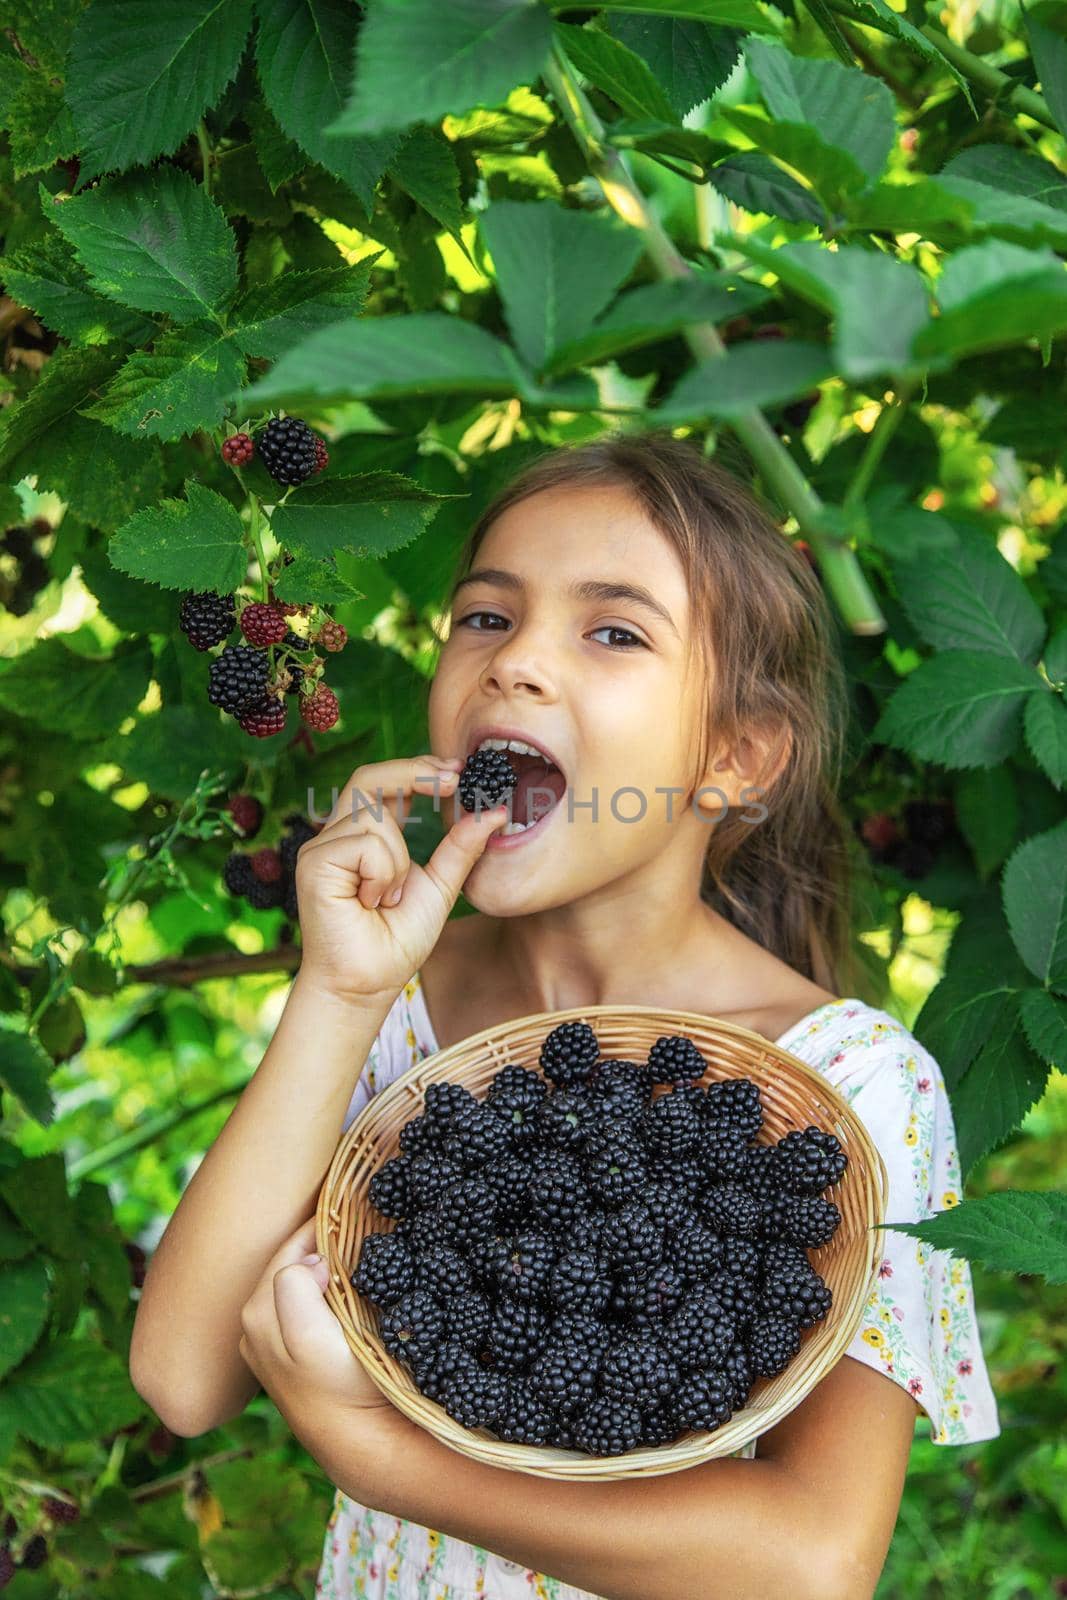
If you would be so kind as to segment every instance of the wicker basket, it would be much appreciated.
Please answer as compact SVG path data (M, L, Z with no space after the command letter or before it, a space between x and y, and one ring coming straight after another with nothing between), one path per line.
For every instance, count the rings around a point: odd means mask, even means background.
M880 1236L872 1225L883 1222L888 1179L884 1163L858 1116L815 1069L752 1031L695 1013L632 1005L590 1007L530 1015L484 1030L416 1064L372 1098L342 1137L321 1190L317 1208L317 1247L331 1267L326 1297L340 1321L349 1344L379 1388L398 1409L452 1449L491 1465L564 1480L617 1479L665 1474L736 1452L792 1412L835 1364L857 1331L881 1253ZM801 1334L800 1351L780 1375L756 1380L745 1405L714 1431L689 1431L671 1444L644 1447L611 1457L595 1457L579 1451L504 1442L482 1428L466 1429L418 1390L409 1371L381 1345L375 1308L349 1283L367 1233L389 1231L396 1225L371 1206L367 1192L371 1175L398 1152L400 1128L424 1109L424 1089L431 1083L446 1080L461 1083L481 1099L500 1067L512 1061L538 1071L541 1044L550 1029L569 1021L586 1021L596 1033L602 1055L643 1062L658 1036L681 1033L692 1039L710 1065L701 1082L744 1076L758 1084L765 1119L757 1143L775 1142L791 1129L815 1125L835 1135L849 1158L842 1180L829 1191L843 1218L829 1243L809 1256L834 1294L826 1317Z

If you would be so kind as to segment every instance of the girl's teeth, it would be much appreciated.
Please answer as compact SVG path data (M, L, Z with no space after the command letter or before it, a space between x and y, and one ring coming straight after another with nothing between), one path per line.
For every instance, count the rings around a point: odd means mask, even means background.
M525 831L534 824L525 824L513 821L506 824L500 831L503 836L507 836Z

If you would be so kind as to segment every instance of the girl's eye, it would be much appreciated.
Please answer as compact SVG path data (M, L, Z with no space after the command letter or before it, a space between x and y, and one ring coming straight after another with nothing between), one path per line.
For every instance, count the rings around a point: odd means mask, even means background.
M643 641L630 631L614 625L604 625L593 632L607 632L622 636L629 643L619 644L608 644L606 648L618 650L627 650L636 646L646 648ZM468 614L456 623L457 628L470 625L475 618L494 618L499 621L507 621L498 614L486 611L478 611ZM472 631L496 631L478 626Z

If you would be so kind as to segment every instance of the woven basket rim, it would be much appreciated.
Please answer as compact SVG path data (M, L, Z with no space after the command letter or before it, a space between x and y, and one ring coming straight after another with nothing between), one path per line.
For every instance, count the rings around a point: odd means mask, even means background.
M683 1469L707 1459L735 1454L797 1407L844 1353L858 1329L883 1250L876 1224L884 1223L889 1181L885 1162L858 1115L819 1069L753 1030L705 1014L679 1009L628 1004L583 1006L529 1014L489 1026L415 1062L374 1095L342 1133L320 1190L316 1213L317 1247L331 1269L325 1296L342 1325L348 1344L385 1397L444 1443L473 1459L542 1477L587 1481L651 1476ZM549 1030L571 1021L635 1024L664 1033L710 1035L750 1056L749 1064L716 1074L713 1060L701 1081L779 1071L818 1097L842 1139L850 1158L841 1185L860 1172L864 1238L857 1227L847 1249L855 1261L844 1302L837 1293L827 1317L802 1334L801 1349L783 1373L772 1380L757 1379L755 1387L777 1386L776 1399L769 1405L746 1403L716 1430L687 1434L673 1444L643 1447L620 1456L597 1457L556 1447L509 1444L484 1429L464 1429L440 1406L411 1388L412 1375L383 1349L377 1329L377 1308L366 1313L367 1331L353 1317L363 1299L347 1281L355 1259L345 1263L338 1247L338 1234L351 1183L345 1176L365 1146L374 1156L371 1171L385 1161L375 1130L403 1109L403 1122L420 1113L426 1084L444 1080L463 1082L463 1069L502 1065L516 1039L531 1032L541 1040ZM377 1220L365 1232L392 1231L364 1198L358 1209ZM697 1046L707 1060L710 1046L697 1038ZM647 1055L647 1043L633 1046ZM540 1072L536 1059L525 1063Z

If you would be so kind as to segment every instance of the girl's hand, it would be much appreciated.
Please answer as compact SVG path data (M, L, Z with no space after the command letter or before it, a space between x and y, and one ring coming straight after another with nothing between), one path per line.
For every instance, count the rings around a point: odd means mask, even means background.
M325 1262L313 1254L316 1241L316 1220L313 1214L275 1253L241 1312L242 1335L238 1351L295 1433L310 1449L319 1424L343 1409L351 1416L354 1411L368 1421L378 1421L386 1414L404 1420L367 1374L349 1346L337 1318L323 1297L329 1274Z
M509 820L506 804L474 814L463 809L424 867L410 860L400 822L408 817L413 793L433 794L436 778L438 795L454 796L462 760L420 756L370 764L353 771L320 833L301 847L297 855L296 878L303 954L301 970L315 987L349 1001L392 1000L432 951L466 879L494 830ZM353 815L353 794L364 796Z

